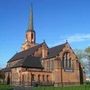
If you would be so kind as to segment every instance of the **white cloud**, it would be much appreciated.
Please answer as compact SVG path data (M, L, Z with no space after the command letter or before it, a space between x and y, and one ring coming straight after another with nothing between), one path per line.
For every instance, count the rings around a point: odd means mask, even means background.
M90 41L90 33L86 34L79 34L67 35L61 36L59 40L54 44L53 43L49 44L50 48L52 46L55 46L66 42L66 39L69 43L78 42L76 43L81 42ZM87 46L89 46L88 44Z
M80 42L90 40L90 34L76 34L74 35L73 35L66 37L66 41L67 40L70 42Z

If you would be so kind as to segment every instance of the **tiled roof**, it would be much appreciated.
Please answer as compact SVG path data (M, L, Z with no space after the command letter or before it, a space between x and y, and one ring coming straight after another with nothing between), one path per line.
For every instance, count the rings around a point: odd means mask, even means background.
M23 59L30 55L34 54L34 53L38 48L42 46L43 43L40 44L29 49L15 54L8 62L8 63L16 60ZM60 53L62 49L65 45L67 43L65 43L51 48L49 48L48 53L48 58L54 57L55 56Z
M10 72L12 70L8 67L4 68L1 70L4 72Z
M66 44L67 43L65 43L51 48L49 48L49 52L48 55L49 53L48 58L54 57L59 54Z
M34 53L38 48L42 46L43 43L40 44L31 48L27 50L23 51L20 52L15 54L8 62L8 63L19 59L23 59L30 55L34 54Z
M34 53L37 49L43 45L43 43L42 43L29 49L15 54L8 62L9 63L13 61L18 60L18 62L13 66L14 68L17 67L23 67L36 68L43 68L41 64L41 59L40 58L42 57L36 57L31 55L34 54ZM54 57L59 54L66 44L66 43L50 48L48 48L48 57L46 58L50 58Z
M17 67L21 67L34 68L38 68L43 69L42 64L41 66L41 61L40 57L36 57L29 55L31 56L28 56L24 59L17 62L13 67L13 68Z

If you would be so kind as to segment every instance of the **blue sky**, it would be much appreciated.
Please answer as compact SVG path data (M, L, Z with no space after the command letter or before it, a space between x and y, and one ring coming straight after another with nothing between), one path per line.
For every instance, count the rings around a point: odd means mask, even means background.
M37 42L40 43L44 40L46 41L49 47L60 44L68 40L68 41L72 47L73 48L83 49L89 46L90 46L90 0L0 0L0 67L4 67L5 66L7 61L17 52L19 51L25 39L25 33L27 29L28 25L30 3L32 2L33 3L34 21L34 28L36 32L37 36Z

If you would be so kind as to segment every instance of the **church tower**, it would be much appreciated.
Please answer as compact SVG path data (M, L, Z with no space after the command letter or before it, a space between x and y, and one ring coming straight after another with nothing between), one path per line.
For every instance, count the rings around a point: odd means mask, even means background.
M36 34L34 30L33 21L33 10L32 5L30 9L30 14L29 21L28 30L26 32L26 38L25 42L22 46L22 51L26 50L36 45Z

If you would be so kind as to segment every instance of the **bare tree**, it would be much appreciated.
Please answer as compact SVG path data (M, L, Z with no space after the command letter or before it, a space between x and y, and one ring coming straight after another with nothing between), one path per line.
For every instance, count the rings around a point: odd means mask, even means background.
M86 48L85 51L88 62L87 67L88 65L88 73L90 77L90 46Z

